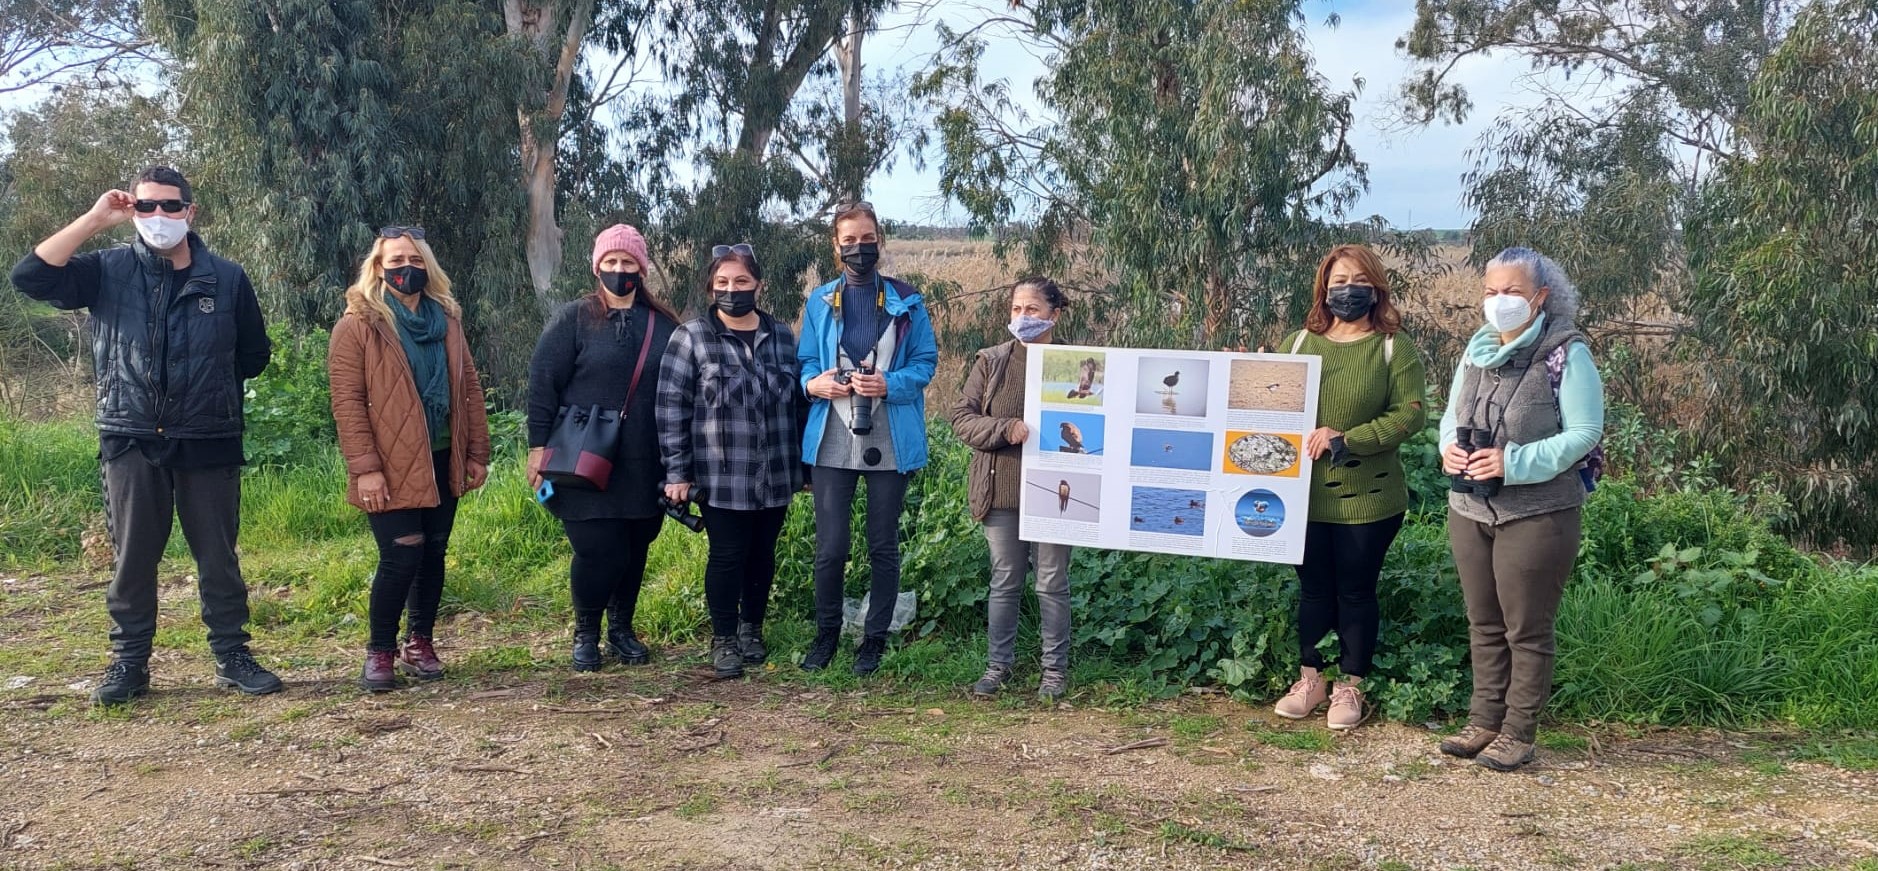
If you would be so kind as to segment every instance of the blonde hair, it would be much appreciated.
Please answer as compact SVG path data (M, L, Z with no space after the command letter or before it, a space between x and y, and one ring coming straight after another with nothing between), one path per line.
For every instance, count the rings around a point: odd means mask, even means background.
M375 239L372 248L362 263L354 283L345 290L346 313L358 315L368 320L376 318L388 323L392 323L392 312L385 298L386 284L384 280L383 251L390 239L381 237ZM427 280L424 295L437 303L449 317L461 319L461 308L451 292L451 281L426 241L406 235L398 237L410 239L423 259L427 275Z

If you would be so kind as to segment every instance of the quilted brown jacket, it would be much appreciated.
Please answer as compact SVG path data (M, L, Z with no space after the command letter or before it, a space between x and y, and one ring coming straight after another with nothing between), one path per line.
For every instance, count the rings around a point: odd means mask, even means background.
M347 502L365 511L356 486L360 476L375 471L385 474L391 499L380 511L435 507L440 503L431 458L431 441L414 377L394 326L347 312L332 330L328 361L331 386L331 403L348 477ZM487 467L490 459L490 445L483 391L458 318L450 318L445 343L450 385L451 489L460 498L467 490L467 466L471 461Z

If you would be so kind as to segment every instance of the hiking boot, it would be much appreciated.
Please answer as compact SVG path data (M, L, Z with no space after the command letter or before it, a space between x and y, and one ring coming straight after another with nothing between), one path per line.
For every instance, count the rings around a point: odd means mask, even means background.
M1446 755L1463 758L1473 758L1477 756L1499 737L1499 733L1470 724L1456 734L1445 738L1439 743L1439 751Z
M1000 691L1011 676L1012 670L1010 665L999 663L990 663L981 678L969 688L971 695L977 698L986 699L992 698Z
M284 685L275 674L261 666L246 649L242 649L218 656L214 682L218 687L231 688L247 695L259 695L270 694L282 690Z
M1302 719L1308 717L1328 699L1325 684L1317 669L1306 667L1301 670L1301 677L1275 705L1273 711L1279 716L1289 719Z
M736 636L713 636L710 654L716 678L732 678L741 677L744 672L744 659Z
M631 626L616 622L609 622L606 637L609 653L618 658L624 665L644 665L650 661L650 649L639 640Z
M868 676L874 673L879 669L886 645L886 640L882 638L867 638L862 641L857 650L852 670L854 674L861 676Z
M579 673L597 672L602 668L603 660L599 640L599 632L592 628L577 627L574 631L571 651L572 671Z
M1497 771L1510 772L1536 759L1535 746L1531 743L1523 742L1502 733L1475 756L1476 763Z
M825 669L835 656L838 646L840 633L838 629L818 629L815 637L799 666L804 671L819 671Z
M113 660L103 674L100 685L93 690L91 697L93 704L107 706L124 704L147 693L149 686L149 675L145 663L123 660Z
M372 692L383 692L397 689L397 682L394 651L386 651L368 650L359 680L359 687Z
M1326 724L1330 730L1341 731L1354 729L1367 718L1368 712L1363 694L1355 683L1347 681L1340 681L1332 688Z
M762 636L760 625L740 621L737 638L739 648L744 664L759 665L767 661L768 651Z
M1045 703L1054 703L1066 695L1069 685L1069 673L1065 670L1047 667L1043 670L1037 695L1038 699Z
M600 626L604 612L598 609L588 610L576 608L571 657L573 671L578 672L594 672L600 670L603 660L600 648Z
M398 656L397 667L420 681L432 681L441 679L444 675L444 667L435 652L432 638L414 635L407 638Z

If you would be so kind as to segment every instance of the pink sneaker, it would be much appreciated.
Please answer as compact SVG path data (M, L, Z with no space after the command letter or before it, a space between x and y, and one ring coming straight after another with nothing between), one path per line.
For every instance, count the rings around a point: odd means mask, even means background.
M1344 681L1336 684L1331 692L1330 705L1327 715L1327 725L1329 729L1340 731L1354 729L1366 719L1368 712L1363 694L1355 683Z
M1302 676L1276 704L1273 710L1279 716L1289 719L1302 719L1308 717L1328 699L1325 683L1316 669L1305 668L1301 670Z

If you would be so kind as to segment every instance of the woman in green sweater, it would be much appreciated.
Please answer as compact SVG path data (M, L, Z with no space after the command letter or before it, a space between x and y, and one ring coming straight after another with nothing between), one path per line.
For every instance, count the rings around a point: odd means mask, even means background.
M1385 268L1377 256L1362 245L1334 247L1318 268L1305 329L1285 338L1280 350L1322 357L1318 425L1303 445L1314 461L1304 560L1296 569L1301 584L1297 618L1301 663L1301 677L1274 707L1278 716L1305 719L1328 699L1327 725L1336 731L1356 728L1369 714L1359 683L1369 673L1379 638L1378 578L1388 548L1400 530L1409 500L1397 448L1424 425L1425 372L1418 350L1401 331L1401 316L1391 302ZM1316 647L1333 628L1339 634L1341 680L1330 689L1320 673L1327 664Z

